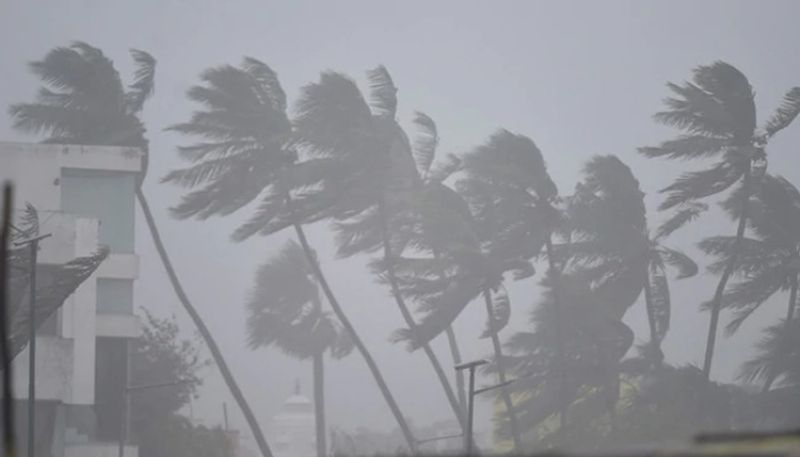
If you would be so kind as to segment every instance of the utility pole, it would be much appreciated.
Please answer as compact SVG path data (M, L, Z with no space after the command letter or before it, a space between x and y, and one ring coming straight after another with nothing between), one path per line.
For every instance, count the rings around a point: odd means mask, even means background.
M34 457L35 433L35 377L36 343L36 270L38 249L40 241L51 236L51 234L45 234L26 240L15 242L14 245L18 247L28 245L30 252L29 311L29 368L28 403L28 457Z
M465 456L473 455L474 443L473 423L474 413L474 399L477 395L509 385L516 381L516 379L510 380L494 385L475 389L475 372L477 367L490 363L487 360L481 359L475 361L463 363L455 366L456 371L460 371L465 369L469 370L468 413L466 428L466 433L464 434Z
M2 451L4 456L14 457L16 453L14 444L12 382L12 367L8 344L9 325L10 317L7 312L8 280L7 262L8 258L8 242L10 238L13 193L12 186L6 182L3 187L2 228L0 232L0 358L2 358L2 390L3 394L2 411L3 428L2 439L3 446Z
M486 360L481 359L474 361L460 364L455 366L456 371L460 371L465 369L469 370L468 393L468 411L466 431L464 435L465 447L465 455L468 456L472 455L472 451L474 446L473 431L474 406L475 388L475 371L478 366L490 363Z

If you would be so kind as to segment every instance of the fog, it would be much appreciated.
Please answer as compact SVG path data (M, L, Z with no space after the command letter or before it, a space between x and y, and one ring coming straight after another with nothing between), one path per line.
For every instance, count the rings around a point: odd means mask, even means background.
M205 70L223 65L239 66L245 56L257 59L273 69L286 95L289 119L296 121L296 103L308 94L300 88L319 81L321 72L331 71L350 76L369 102L370 70L383 64L397 89L395 118L413 145L418 133L414 112L422 111L434 121L438 132L437 164L451 153L463 159L501 129L530 138L543 156L547 173L563 199L553 205L566 209L578 183L590 184L584 169L592 157L614 155L630 169L644 195L647 225L652 235L672 212L658 210L667 195L660 192L684 172L707 169L715 160L675 160L645 157L636 148L658 145L688 131L653 120L654 113L668 109L662 100L676 96L665 84L690 82L695 68L724 60L744 74L755 92L756 125L763 126L792 87L800 86L800 69L796 49L800 5L790 1L559 2L555 1L442 2L184 1L5 1L0 6L0 141L36 143L48 136L16 130L8 106L33 101L42 82L27 65L43 58L51 49L80 41L103 50L128 84L136 67L128 49L141 49L156 58L155 89L140 115L150 152L144 190L180 281L217 342L268 440L272 422L296 388L313 401L312 362L287 355L274 345L252 349L247 334L248 303L254 302L256 273L296 237L291 225L275 234L233 242L232 233L253 216L259 199L228 215L180 220L169 212L190 189L159 181L171 171L191 165L178 154L178 147L201 143L203 138L167 128L189 121L204 106L186 97ZM424 352L391 340L395 331L406 326L388 282L380 281L371 262L383 258L382 248L340 259L330 217L303 225L331 289L379 367L405 418L423 439L433 423L454 420L453 411ZM696 276L680 280L667 268L672 312L661 348L668 365L703 367L709 316L699 305L712 299L721 274L706 270L715 259L699 250L698 243L708 236L735 236L737 225L718 205L728 194L701 199L711 210L663 240L665 245L684 252L700 266ZM354 434L360 428L389 433L398 425L358 350L338 360L325 356L326 427ZM135 244L140 266L133 293L135 313L177 318L181 336L193 340L203 359L212 359L172 288L141 212L137 206ZM710 379L720 383L736 383L743 362L753 357L763 330L784 318L789 287L770 296L732 336L723 331L733 312L722 310ZM200 368L201 386L180 413L209 428L224 424L223 403L227 408L229 427L243 432L242 446L259 453L243 416L214 364ZM498 337L506 344L515 333L534 331L531 316L547 296L540 282L550 270L542 243L533 276L516 281L508 269L503 284L510 302L510 318ZM484 337L486 310L479 292L452 323L463 361L494 358L492 340ZM796 122L769 139L767 172L800 184L797 150L800 128ZM626 358L651 339L643 291L636 298L619 314L633 335ZM486 393L476 399L475 428L479 445L487 452L504 449L492 446L493 415L504 408ZM445 333L437 334L430 344L455 390L453 362ZM443 182L452 188L472 174L469 160L462 160L462 168ZM479 371L477 387L498 384L496 374ZM571 229L576 240L591 236L591 224ZM328 312L331 306L320 289L321 307ZM418 303L407 297L408 307L416 311ZM523 375L510 369L508 379ZM567 242L556 233L555 244ZM426 249L406 251L409 257Z

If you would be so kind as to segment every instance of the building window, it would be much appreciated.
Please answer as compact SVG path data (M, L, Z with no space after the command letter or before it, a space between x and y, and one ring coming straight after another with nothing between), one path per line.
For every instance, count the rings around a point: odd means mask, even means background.
M134 252L134 226L136 177L135 173L77 169L62 169L60 182L61 188L61 207L62 211L84 217L93 218L100 220L99 236L100 243L109 246L112 252L129 253Z
M97 314L133 314L133 280L126 279L99 278L97 281Z

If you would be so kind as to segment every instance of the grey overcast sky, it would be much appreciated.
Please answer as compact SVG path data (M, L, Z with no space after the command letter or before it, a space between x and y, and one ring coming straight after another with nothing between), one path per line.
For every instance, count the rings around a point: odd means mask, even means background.
M656 192L690 164L671 164L639 158L634 149L666 138L671 132L650 120L666 93L665 82L685 80L693 67L720 59L738 66L753 84L762 120L776 107L786 89L800 84L798 56L800 2L782 1L436 1L372 1L52 0L1 0L0 11L0 106L32 99L37 83L25 66L54 47L80 39L105 50L126 77L131 69L128 48L146 49L158 59L157 89L144 114L151 143L150 175L146 187L180 276L215 335L264 425L291 390L295 376L309 386L310 364L292 361L272 350L249 351L244 345L243 304L255 266L273 254L290 234L235 245L227 237L240 217L201 223L173 221L165 210L178 199L176 189L158 184L158 177L179 164L174 147L184 139L162 129L187 118L193 107L183 95L204 68L253 56L272 65L290 96L326 68L344 72L362 81L365 69L386 64L399 88L400 120L408 126L413 110L423 110L438 122L442 152L461 152L481 142L498 126L531 136L539 145L562 192L570 192L579 176L581 164L594 154L617 154L635 170L652 209L660 199ZM386 290L371 283L361 259L335 261L325 227L314 227L310 233L339 296L379 361L408 416L419 425L448 418L450 414L424 356L388 343L388 334L402 322ZM333 426L387 428L394 425L360 358L355 354L342 361L329 363L329 421ZM715 280L706 275L673 285L673 325L664 350L675 363L700 363L708 316L697 313L697 304L711 297ZM163 273L142 223L136 232L142 271L136 290L136 304L159 313L176 313L190 329ZM713 375L719 379L731 379L740 358L762 327L776 318L779 306L768 306L735 337L721 341ZM770 169L800 183L799 152L800 126L794 126L777 138L770 150ZM209 369L207 382L192 410L194 417L210 425L221 421L221 402L230 400L215 371ZM456 327L468 358L488 354L489 342L477 339L484 321L477 307L460 318ZM536 287L528 280L512 287L512 328L523 329L536 298ZM731 223L717 216L702 233L690 229L675 235L672 244L689 249L706 233L734 233ZM0 140L35 141L11 130L8 115L0 115ZM637 304L626 318L642 341L645 336L641 304ZM487 404L483 404L479 429L488 427ZM233 415L234 425L244 428L238 412ZM649 219L654 226L661 217L652 211ZM448 352L436 346L445 361Z

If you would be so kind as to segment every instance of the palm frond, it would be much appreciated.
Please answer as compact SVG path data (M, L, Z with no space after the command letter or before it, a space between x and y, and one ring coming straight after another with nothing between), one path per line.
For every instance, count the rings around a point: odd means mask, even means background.
M395 118L397 107L397 89L388 71L383 65L379 66L367 72L367 76L370 84L370 95L371 105L377 115Z
M764 336L757 344L758 351L754 357L743 364L739 374L739 379L747 383L751 383L757 380L765 381L778 379L782 377L788 377L795 381L800 378L799 366L800 368L800 342L798 338L800 334L800 322L796 319L788 325L782 321L764 330Z
M154 93L154 87L156 60L147 52L135 49L132 49L130 52L136 66L133 83L129 87L129 91L126 95L128 111L132 113L139 113L142 109L146 100Z
M278 112L285 112L287 108L287 97L280 83L276 72L270 68L267 64L251 57L246 57L243 61L241 67L247 72L259 83L259 87L267 94L274 110Z
M699 158L711 157L722 152L728 144L727 140L722 138L710 137L702 135L684 135L672 140L665 141L656 147L644 147L638 148L638 152L649 158L664 157L671 159L687 160Z
M655 236L656 240L664 239L683 226L699 217L702 213L708 210L708 205L704 203L693 201L688 201L678 206L676 212L658 227Z
M695 276L698 272L698 265L686 254L677 250L662 246L658 248L659 254L665 263L675 268L678 272L677 279L683 279Z
M743 171L733 166L728 161L721 161L709 169L697 172L691 172L683 174L672 184L660 191L667 194L667 198L659 205L659 210L665 210L719 193L729 188L741 178Z
M800 112L800 87L794 87L785 94L781 104L773 115L767 122L764 128L768 136L771 136L790 125Z
M655 325L655 335L658 341L662 341L669 329L671 312L671 301L668 281L666 276L662 270L650 268L649 271L649 279L651 287L651 298L650 309L653 314L653 321Z
M413 123L417 126L418 134L414 142L413 152L416 164L419 171L422 176L427 176L435 157L436 149L438 145L439 139L435 122L427 115L421 112L415 112Z

